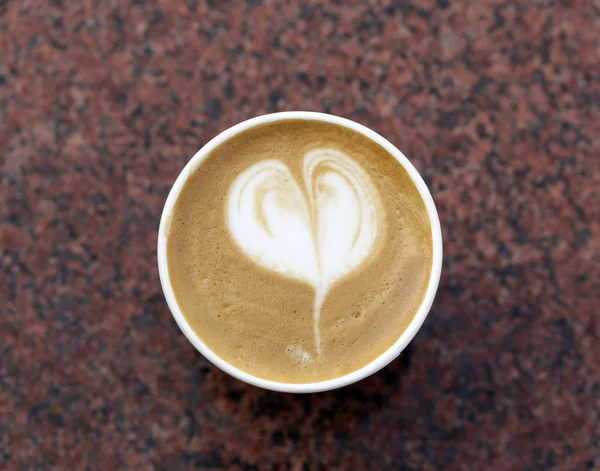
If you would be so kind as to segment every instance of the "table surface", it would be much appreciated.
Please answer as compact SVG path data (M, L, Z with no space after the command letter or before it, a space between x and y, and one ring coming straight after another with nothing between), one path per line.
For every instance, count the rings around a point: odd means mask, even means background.
M116 1L0 1L0 468L7 469L226 469L230 470L429 469L600 469L600 34L600 6L597 1L479 1L217 2L154 0ZM445 260L439 292L427 322L402 357L369 379L338 391L306 396L272 393L242 384L212 367L183 337L164 303L155 262L158 219L171 184L187 160L214 135L233 124L267 112L301 109L323 111L351 118L376 130L405 152L428 182L439 209L445 240Z

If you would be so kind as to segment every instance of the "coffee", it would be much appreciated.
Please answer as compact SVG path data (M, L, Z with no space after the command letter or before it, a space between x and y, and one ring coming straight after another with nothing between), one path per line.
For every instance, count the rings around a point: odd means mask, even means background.
M284 120L247 129L219 145L188 178L173 208L167 242L168 270L175 297L190 326L210 349L228 363L256 377L288 383L308 383L340 377L373 361L397 340L409 324L421 304L428 285L432 263L432 238L429 217L421 196L404 167L382 147L360 133L335 124L309 120Z

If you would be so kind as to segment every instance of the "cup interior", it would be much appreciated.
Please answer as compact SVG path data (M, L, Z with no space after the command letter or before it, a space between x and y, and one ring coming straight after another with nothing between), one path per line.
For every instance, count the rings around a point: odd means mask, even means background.
M442 260L442 235L438 214L432 197L422 177L402 152L380 135L366 127L348 119L322 113L302 111L293 111L269 114L253 118L238 124L220 133L199 150L186 165L176 180L167 198L162 214L159 228L157 254L160 279L165 297L172 314L183 333L199 352L218 368L236 378L252 385L279 392L300 393L319 392L339 388L356 382L378 371L397 358L415 336L428 314L434 299L440 279ZM353 372L335 379L310 383L284 383L262 379L242 371L225 361L217 355L197 336L188 323L177 302L170 281L168 272L167 241L173 209L179 195L187 179L203 162L213 149L240 132L261 124L290 119L300 119L327 122L346 127L364 135L384 148L404 167L416 186L425 204L431 225L433 254L431 272L428 286L422 303L408 327L391 347L370 363Z

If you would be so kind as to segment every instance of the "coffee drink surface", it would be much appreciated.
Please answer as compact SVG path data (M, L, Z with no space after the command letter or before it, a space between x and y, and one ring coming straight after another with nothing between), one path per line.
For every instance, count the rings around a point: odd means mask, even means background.
M427 290L432 264L432 234L426 207L406 170L386 150L358 132L334 124L308 120L284 120L248 129L219 145L189 177L176 201L169 228L167 247L169 277L179 306L194 331L213 352L234 366L260 378L289 383L308 383L340 377L364 366L386 351L402 334L417 311Z

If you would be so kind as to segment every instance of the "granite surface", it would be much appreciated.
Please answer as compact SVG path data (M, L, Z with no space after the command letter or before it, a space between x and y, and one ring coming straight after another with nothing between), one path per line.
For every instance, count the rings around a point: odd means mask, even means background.
M283 0L237 2L149 0L1 0L0 15L0 469L147 470L214 469L241 470L600 469L600 2L589 0L382 1L290 2ZM252 388L217 371L186 341L170 315L160 289L155 260L158 219L169 188L186 161L216 133L241 120L274 110L320 110L352 118L378 131L404 151L423 174L437 202L445 238L444 272L433 311L406 353L378 374L340 391L305 396L279 394Z

